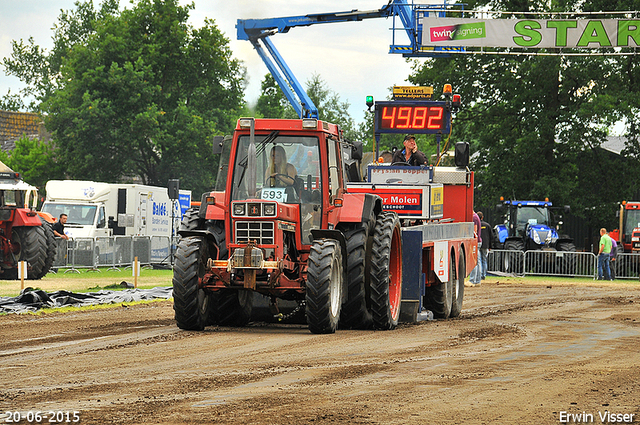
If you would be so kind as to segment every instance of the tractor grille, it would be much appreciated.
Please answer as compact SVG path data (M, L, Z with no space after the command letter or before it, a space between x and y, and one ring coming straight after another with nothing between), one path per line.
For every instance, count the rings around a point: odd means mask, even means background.
M235 243L247 243L254 240L257 245L270 245L274 244L274 222L268 221L236 221L235 228Z

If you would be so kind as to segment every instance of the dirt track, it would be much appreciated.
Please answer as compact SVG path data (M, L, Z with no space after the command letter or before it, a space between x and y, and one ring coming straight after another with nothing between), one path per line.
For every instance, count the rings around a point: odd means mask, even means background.
M202 333L180 331L175 327L171 302L60 314L0 316L0 423L7 423L6 411L79 412L80 423L202 424L207 423L252 424L360 423L387 424L558 424L564 412L592 414L593 423L602 423L598 413L633 414L633 423L640 423L640 287L625 285L577 286L500 284L494 282L466 290L464 311L459 319L401 326L393 332L339 331L334 335L311 335L305 326L257 323L242 329L209 327Z

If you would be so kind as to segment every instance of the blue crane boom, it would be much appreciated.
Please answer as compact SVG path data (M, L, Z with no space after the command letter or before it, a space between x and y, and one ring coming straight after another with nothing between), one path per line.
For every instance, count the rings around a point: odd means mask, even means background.
M287 17L260 19L239 19L236 26L238 40L246 40L250 41L258 53L298 115L302 118L318 118L318 111L316 106L307 94L303 87L296 78L270 39L275 33L286 33L293 27L307 26L324 23L359 21L366 19L395 17L399 18L410 41L410 45L402 46L391 44L390 53L401 53L405 56L419 56L424 55L420 50L417 40L421 27L418 17L435 9L444 10L445 5L436 5L422 6L409 4L407 0L390 0L388 4L378 10L362 11L354 10L341 12L321 13Z

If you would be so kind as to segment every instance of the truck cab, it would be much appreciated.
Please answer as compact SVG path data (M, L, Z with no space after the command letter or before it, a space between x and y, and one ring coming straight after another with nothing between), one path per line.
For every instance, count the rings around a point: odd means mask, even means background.
M64 181L50 180L46 186L47 198L42 207L42 211L51 214L57 221L62 213L67 215L67 222L65 226L65 233L71 238L104 237L113 236L113 230L109 228L106 207L111 194L108 184L103 183L68 180Z

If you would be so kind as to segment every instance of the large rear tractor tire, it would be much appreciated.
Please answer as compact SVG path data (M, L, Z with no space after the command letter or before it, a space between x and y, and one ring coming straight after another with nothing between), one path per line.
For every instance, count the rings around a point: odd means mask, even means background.
M306 305L306 315L307 323L311 332L317 334L335 333L338 325L342 303L342 298L344 274L341 248L337 241L330 239L314 240L309 257L305 299Z
M574 243L568 241L564 241L558 243L556 247L557 251L569 254L565 255L560 255L556 257L556 273L571 276L573 276L577 274L576 266L577 258L574 254L570 254L576 252L576 248Z
M466 270L466 263L465 254L462 248L459 253L459 258L457 270L454 271L456 276L453 284L452 305L450 317L458 317L462 310L464 294L464 286ZM450 270L451 272L451 265Z
M212 298L209 293L200 287L200 279L205 275L205 266L208 259L207 243L199 237L189 237L180 240L175 253L173 284L173 292L175 317L178 327L185 330L203 330L210 320L212 312Z
M47 237L43 226L26 226L24 227L14 227L12 231L12 244L17 243L20 248L19 252L15 257L17 261L26 261L28 265L28 279L41 279L48 269L45 271L48 254L48 248Z
M370 256L366 254L371 250L366 246L369 239L370 223L362 223L344 232L347 246L347 269L346 273L347 297L343 305L341 312L340 327L355 329L368 329L372 327L372 316L367 304L370 281L369 283Z
M377 218L373 234L370 282L370 303L373 320L374 328L382 330L388 330L393 329L397 326L400 312L400 306L402 283L402 257L400 229L400 224L397 214L390 212L381 212Z
M446 319L451 316L454 302L454 286L456 286L458 282L455 276L455 256L451 255L449 259L449 266L448 264L449 274L447 282L441 282L438 284L427 287L424 299L425 303L425 307L433 312L435 318L442 319Z
M216 301L214 315L216 323L220 325L227 326L241 327L245 326L250 322L253 308L253 298L254 294L251 290L237 289L223 289L216 294Z
M47 251L43 269L41 270L40 275L37 279L44 277L49 271L53 265L57 251L57 243L53 232L52 225L45 220L41 218L43 228L47 245Z
M195 208L189 208L185 213L182 218L178 232L179 233L183 231L190 231L198 229L201 225L201 221L198 214L199 210Z

